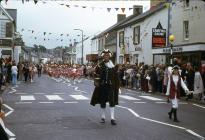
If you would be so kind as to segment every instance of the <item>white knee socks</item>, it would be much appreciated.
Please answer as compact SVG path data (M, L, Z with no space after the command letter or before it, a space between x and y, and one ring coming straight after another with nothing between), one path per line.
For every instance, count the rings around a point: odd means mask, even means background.
M102 113L101 118L105 119L105 110L107 109L103 108L102 109Z
M111 120L115 120L114 115L114 107L110 107L111 119Z

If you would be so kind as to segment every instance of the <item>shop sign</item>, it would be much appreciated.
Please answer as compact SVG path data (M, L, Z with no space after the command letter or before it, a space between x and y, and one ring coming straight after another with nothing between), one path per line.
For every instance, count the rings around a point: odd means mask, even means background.
M183 50L183 48L181 47L173 47L172 50L174 52L182 52ZM171 48L164 48L163 51L163 53L170 53L171 52Z
M156 48L161 47L165 47L166 45L166 29L163 29L161 23L159 22L156 28L152 28L152 46L153 48L158 47Z

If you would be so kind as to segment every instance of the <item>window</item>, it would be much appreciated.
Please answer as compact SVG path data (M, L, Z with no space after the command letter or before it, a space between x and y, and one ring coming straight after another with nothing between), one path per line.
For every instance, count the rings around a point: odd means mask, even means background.
M140 42L140 26L136 26L138 27L134 27L134 31L133 36L134 37L133 42L135 44L139 44Z
M4 21L0 22L0 32L1 30L0 34L0 38L5 38L6 36L6 22L2 22Z
M121 31L119 34L119 47L124 47L124 31Z
M184 36L184 40L188 40L189 38L189 21L184 21L183 24L183 30Z
M189 4L190 0L184 0L184 5L185 7L189 7Z

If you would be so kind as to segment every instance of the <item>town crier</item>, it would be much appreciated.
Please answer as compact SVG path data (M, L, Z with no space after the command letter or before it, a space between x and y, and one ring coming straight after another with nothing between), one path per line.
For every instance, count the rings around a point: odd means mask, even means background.
M103 56L103 61L98 64L95 69L95 79L94 84L95 82L95 88L91 99L91 103L90 104L94 106L99 103L102 111L101 118L101 123L105 123L105 117L106 103L109 102L111 117L111 123L112 125L116 125L116 123L114 115L114 109L115 105L118 105L118 101L119 85L119 81L117 72L118 70L117 66L114 66L113 62L110 59L112 55L112 53L107 49L101 53L102 58Z

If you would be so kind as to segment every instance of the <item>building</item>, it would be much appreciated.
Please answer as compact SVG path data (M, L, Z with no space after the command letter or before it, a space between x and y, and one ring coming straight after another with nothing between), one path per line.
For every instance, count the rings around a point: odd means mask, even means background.
M9 9L7 10L3 8L1 4L0 5L0 49L1 47L0 52L1 52L0 54L2 58L13 58L14 56L14 52L13 54L14 48L14 43L16 28L16 20L17 10L15 9Z
M125 63L134 64L138 64L141 62L143 62L150 65L153 64L153 59L152 50L156 47L166 47L166 42L167 34L166 36L167 22L167 15L168 11L164 3L154 7L142 14L135 16L117 27L117 63L121 64ZM159 46L154 46L153 43L153 30L164 30L163 35L164 43ZM163 60L159 59L161 60L159 61L165 61Z
M190 62L194 65L198 65L203 64L205 63L205 25L204 27L205 19L205 1L203 0L182 0L180 1L176 0L172 0L171 4L170 5L170 34L173 34L175 37L175 39L172 44L173 44L173 56L174 58L178 58L179 62L186 63L186 62ZM166 59L165 61L169 63L170 57L170 48L169 46L166 48L161 48L153 50L153 54L155 58L160 57L162 57Z

